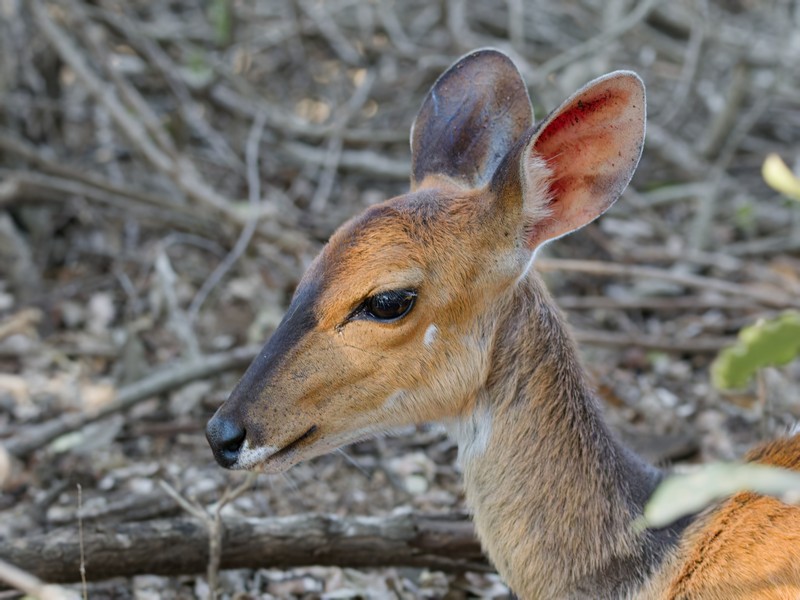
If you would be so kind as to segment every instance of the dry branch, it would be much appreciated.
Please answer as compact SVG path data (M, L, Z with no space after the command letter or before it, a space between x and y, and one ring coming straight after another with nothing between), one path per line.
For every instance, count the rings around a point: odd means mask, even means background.
M766 306L781 308L800 308L800 302L793 295L771 286L763 286L755 287L723 280L650 267L605 262L601 261L556 259L540 259L534 264L540 272L564 271L579 272L597 275L605 275L619 277L631 277L657 279L692 288L703 289L737 297L751 298Z
M195 380L209 377L225 371L245 366L250 363L260 348L254 347L244 347L232 351L205 356L163 369L139 381L119 389L116 399L97 412L89 413L66 414L43 423L22 428L16 435L6 440L3 444L9 453L19 458L24 458L58 437L116 413L129 409L139 402L184 385Z
M226 506L251 488L257 476L255 472L250 472L244 482L235 488L227 488L213 510L207 511L197 503L187 499L165 481L160 481L161 487L185 510L203 523L208 533L209 553L209 559L207 565L207 582L210 589L209 600L214 600L218 597L219 577L224 540L225 526L222 516L222 511Z
M712 308L727 309L752 309L756 305L755 301L739 298L728 298L724 300L717 298L706 298L701 296L691 295L693 296L669 297L642 297L620 298L601 296L559 296L556 301L565 310L591 310L595 309L616 310L647 310L670 311L700 310Z
M29 596L43 600L77 600L78 595L72 591L66 590L57 586L45 584L37 578L13 565L0 560L0 580L5 582L20 590Z
M183 207L177 206L169 208L132 200L123 188L119 188L115 191L108 191L82 183L77 175L68 177L59 177L41 173L26 171L10 171L0 168L0 177L6 177L7 186L0 190L0 207L19 204L63 203L77 196L91 202L112 207L117 210L135 217L154 226L171 226L179 230L220 238L228 237L226 232L210 218L206 218L195 209L193 214ZM30 277L31 271L26 271L26 276Z
M173 179L179 187L192 197L218 211L227 218L236 223L243 223L242 217L234 212L230 202L216 193L201 179L195 167L184 157L177 156L173 157L166 153L149 137L147 130L120 101L115 89L106 84L89 65L84 55L75 43L49 15L41 0L36 0L32 4L35 17L41 30L65 62L70 66L86 88L108 111L111 116L132 144L144 155L153 166Z
M126 84L128 101L133 98L132 107L126 107L120 98L125 90L119 90L105 83L89 64L86 57L70 36L51 18L41 0L35 0L31 5L39 28L64 61L72 70L93 97L103 106L134 147L143 155L152 166L170 179L189 197L216 213L227 222L243 227L249 219L257 219L264 216L247 214L237 211L232 200L219 193L205 181L199 169L188 157L175 152L167 152L151 138L149 129L155 127L156 139L169 138L163 130L155 124L145 127L131 112L128 108L139 109L136 113L150 112L145 102L134 88ZM295 230L290 236L271 220L262 220L259 224L258 232L275 245L289 253L296 253L305 249L307 244L301 233ZM279 221L281 216L273 213L271 217Z
M626 17L620 20L599 35L573 47L536 68L534 81L540 83L544 81L554 72L560 70L584 56L591 53L595 53L608 46L610 42L618 38L647 17L654 8L659 4L661 0L642 0Z
M735 337L700 337L684 339L666 339L638 334L620 334L601 331L575 330L574 337L579 343L587 345L626 348L636 347L654 351L694 354L714 354L723 348L730 346L736 342Z
M248 119L253 119L259 114L265 115L269 127L277 130L286 138L303 137L314 139L327 138L341 133L342 141L356 143L408 143L408 133L404 130L345 129L339 133L338 123L324 124L316 124L307 122L280 106L270 103L258 96L257 91L240 80L236 80L238 87L246 90L246 96L226 85L220 83L210 90L210 100L219 105L222 109ZM224 73L229 78L234 79L232 74Z
M410 161L385 157L375 152L364 150L343 150L340 156L339 164L341 168L355 172L363 173L375 178L381 178L404 181L408 180L410 171ZM296 160L323 166L326 164L327 151L304 144L295 142L285 143L284 149Z
M192 301L188 310L188 318L190 323L195 320L203 303L214 288L222 279L246 250L256 230L256 220L250 220L243 227L233 248L205 280ZM265 123L264 113L259 113L252 126L246 145L246 163L249 205L253 214L259 214L262 198L259 174L259 149Z
M469 570L490 571L470 523L466 517L434 516L409 514L378 518L306 514L288 517L261 519L225 519L221 561L222 568L284 568L314 565L370 568L392 566L404 566L456 572ZM170 575L204 573L208 562L208 533L205 525L197 518L181 518L104 526L100 524L83 526L87 578L94 581L119 576L142 574ZM70 528L24 539L8 540L0 542L0 559L9 560L44 580L63 583L79 581L80 552L77 530Z

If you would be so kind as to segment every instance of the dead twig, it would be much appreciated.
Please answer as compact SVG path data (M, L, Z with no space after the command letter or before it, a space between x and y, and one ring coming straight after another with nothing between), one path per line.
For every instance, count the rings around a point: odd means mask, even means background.
M123 522L142 521L174 515L182 510L172 497L165 494L162 490L158 489L147 493L127 494L117 497L108 497L104 503L85 506L80 512L84 525L96 523L106 525ZM50 527L73 525L78 521L79 511L64 510L42 516L41 521L46 523ZM174 430L195 435L203 429L204 424L198 421ZM197 502L211 502L217 494L214 490L199 492ZM137 435L138 431L145 431L144 435L152 435L144 430L136 427ZM63 491L56 488L57 492L56 497Z
M87 581L86 573L84 541L83 522L83 515L82 486L77 483L78 501L78 515L79 537L79 541L80 563L79 568L81 579L83 598L83 600L88 600Z
M112 88L103 82L94 72L87 62L85 56L63 30L51 18L41 0L32 0L32 6L34 15L41 30L65 62L70 66L86 88L109 112L111 116L129 140L148 160L151 164L166 174L177 177L176 165L171 158L150 139L145 128L141 124L123 105ZM230 208L214 197L209 197L210 204L225 213Z
M182 343L190 360L196 360L201 354L199 341L193 329L192 324L186 313L180 306L176 291L177 277L164 247L162 246L157 255L154 263L154 267L160 287L161 295L165 302L167 311L168 327L173 330Z
M408 132L399 130L376 130L365 128L347 128L338 133L336 123L322 124L311 123L275 104L271 103L260 97L250 85L229 73L227 78L236 81L236 87L246 90L245 94L221 83L212 88L210 94L211 100L227 111L252 119L259 114L264 114L269 127L278 131L286 137L306 137L312 139L325 139L340 133L344 142L361 143L408 143Z
M187 312L188 320L194 323L202 305L210 293L222 279L247 248L256 230L257 224L257 219L253 218L244 226L233 248L202 284L201 288L194 297ZM259 150L266 119L261 112L257 117L251 128L246 147L248 191L251 214L256 215L260 213L261 197L259 162Z
M261 347L248 346L228 352L202 356L195 360L189 360L173 365L167 366L145 378L120 388L115 399L103 408L94 413L65 414L43 423L20 428L17 434L6 440L3 444L9 453L19 458L24 458L60 436L112 415L129 409L141 401L166 392L198 379L210 377L226 371L243 367L250 363Z
M57 585L46 584L36 577L12 564L0 559L0 579L15 588L23 592L28 595L41 600L75 600L79 598L78 595Z
M767 238L746 241L731 244L726 247L726 251L733 256L766 256L770 255L797 252L800 248L800 238L790 237L771 237Z
M394 47L403 55L411 56L415 54L417 50L415 45L406 34L400 21L394 9L393 3L388 0L379 0L378 6L374 9L384 29L390 38ZM371 6L367 5L365 9L370 10Z
M687 177L706 182L712 167L709 162L699 155L690 144L666 129L653 122L648 122L646 143L648 148L652 148L661 158L669 163L679 171L683 177ZM722 181L725 185L725 189L737 187L736 181L725 172ZM700 188L699 192L706 191Z
M354 47L350 43L341 31L335 21L325 9L326 5L308 0L299 0L298 4L303 11L315 24L319 32L326 40L332 49L339 57L342 61L353 66L358 65L361 61L361 57Z
M166 153L150 138L146 129L121 102L115 90L104 83L93 71L76 45L48 14L41 0L33 0L32 5L35 18L42 31L64 61L69 64L90 94L105 106L111 116L129 140L155 168L167 176L189 197L211 208L220 214L228 221L241 226L257 215L248 215L238 212L231 201L218 193L203 179L194 164L187 158L177 153L173 157ZM290 236L266 224L258 230L273 243L290 251L297 251L300 237L297 232Z
M32 163L43 170L65 179L73 180L107 193L127 198L133 201L160 208L187 216L196 216L197 211L187 206L168 201L167 199L113 183L93 173L84 173L51 156L46 156L42 149L5 131L0 130L0 149L14 154ZM4 198L0 194L0 205Z
M574 337L579 343L588 345L599 346L620 347L624 348L635 347L664 352L687 354L715 354L720 350L735 343L736 337L696 337L683 340L666 339L636 334L621 334L602 331L574 330Z
M101 46L98 36L92 34L88 31L89 19L83 4L74 0L60 0L64 4L71 21L73 33L80 33L74 30L76 26L83 30L83 35L78 35L94 52L94 58L104 71L102 79L109 81L113 84L113 89L143 124L147 132L159 147L168 155L173 158L177 156L177 149L172 138L162 126L161 121L155 110L129 81L118 70L111 67L109 60L111 53L109 48Z
M367 150L343 150L339 158L339 165L341 169L367 174L371 176L401 181L407 181L410 173L410 161L388 158L382 154ZM285 150L292 156L305 163L326 164L327 151L297 142L287 142L284 146Z
M708 244L710 238L709 231L715 215L718 201L721 195L726 172L735 155L736 151L749 132L756 124L768 108L773 103L773 91L781 77L780 73L775 73L771 86L759 94L754 103L744 114L739 114L735 125L729 134L714 165L711 177L711 184L710 193L703 197L692 223L688 242L691 249L704 249Z
M25 302L29 301L40 288L40 276L35 264L33 251L25 236L21 232L9 213L3 211L0 215L0 261L5 267L8 279L18 292L20 299Z
M215 154L229 167L243 173L245 168L239 158L222 135L210 125L203 115L204 111L200 104L196 102L170 56L144 32L137 22L117 12L105 9L94 9L92 12L121 32L132 46L140 51L161 73L178 101L178 108L187 124L194 129L198 136L207 142Z
M159 484L183 509L203 523L208 533L209 558L206 572L210 593L210 600L216 600L219 586L219 574L223 549L224 522L222 518L222 509L251 488L256 478L256 474L250 471L242 483L234 489L228 486L211 514L201 506L186 499L166 481L160 480Z
M569 310L592 310L596 309L619 310L647 310L672 311L701 310L715 308L730 310L753 309L759 305L754 300L739 298L707 298L700 296L661 297L645 297L617 298L602 296L559 296L556 301L563 308Z
M16 334L28 332L41 322L43 315L42 311L37 308L25 308L7 317L0 322L0 340Z
M124 213L129 213L152 225L169 225L179 229L216 236L225 235L218 225L214 227L211 219L206 219L186 207L172 206L165 202L139 202L140 198L132 200L131 193L123 188L118 188L108 191L102 187L96 187L82 182L79 177L71 176L63 177L25 171L10 171L0 168L0 175L7 177L6 182L14 185L6 188L6 194L0 187L0 206L7 206L22 203L62 202L78 197L94 203L109 206Z
M525 13L523 0L506 0L508 11L508 34L509 40L513 48L520 54L525 54Z
M679 113L686 103L697 75L701 55L706 35L706 24L708 20L708 6L704 1L701 5L702 14L691 24L689 41L686 47L685 56L678 83L675 87L670 100L662 111L654 116L663 126L667 126Z
M575 46L545 62L534 70L535 80L539 86L545 83L550 74L563 68L588 54L595 53L608 46L610 42L618 38L643 20L657 7L661 0L641 0L629 14L601 33L581 44Z
M562 271L626 277L658 279L689 287L709 290L737 297L746 297L754 299L764 305L780 308L795 307L800 309L800 300L778 289L763 289L712 278L664 270L655 268L598 261L558 259L538 259L535 264L536 268L542 272Z
M310 203L311 210L318 212L322 211L326 206L335 181L339 163L341 159L343 146L343 132L348 122L361 108L369 97L369 93L376 78L373 72L367 70L362 81L351 98L344 106L340 113L335 119L334 133L329 140L325 159L315 192Z

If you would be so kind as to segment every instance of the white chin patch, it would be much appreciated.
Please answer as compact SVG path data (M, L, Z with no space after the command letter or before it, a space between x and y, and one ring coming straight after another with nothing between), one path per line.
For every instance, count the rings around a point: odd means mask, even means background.
M250 446L249 440L245 440L244 444L240 450L238 458L236 462L233 466L237 469L241 469L245 470L252 469L266 460L270 456L276 453L280 449L274 446L263 446L254 448Z
M435 324L431 324L425 332L423 342L426 347L430 347L435 340L438 333L438 329Z

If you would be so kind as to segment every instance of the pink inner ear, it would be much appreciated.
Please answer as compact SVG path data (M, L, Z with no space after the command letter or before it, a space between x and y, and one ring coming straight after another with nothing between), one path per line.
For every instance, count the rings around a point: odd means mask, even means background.
M548 218L532 223L530 244L534 246L582 227L596 218L612 205L626 187L638 162L643 142L645 109L643 88L639 79L633 74L615 73L595 81L577 93L546 120L532 140L525 154L525 169L532 177L537 175L530 172L536 157L545 161L550 171Z

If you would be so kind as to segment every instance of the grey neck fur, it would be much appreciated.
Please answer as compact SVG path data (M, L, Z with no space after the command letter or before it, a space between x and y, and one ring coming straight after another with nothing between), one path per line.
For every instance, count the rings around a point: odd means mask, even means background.
M576 349L561 316L537 276L531 273L518 284L495 329L488 378L473 411L452 432L460 444L467 494L480 538L498 570L521 598L619 598L633 593L659 564L676 541L682 525L672 529L635 534L631 524L663 475L617 441L607 428L578 359Z

